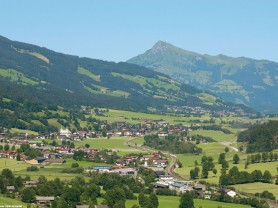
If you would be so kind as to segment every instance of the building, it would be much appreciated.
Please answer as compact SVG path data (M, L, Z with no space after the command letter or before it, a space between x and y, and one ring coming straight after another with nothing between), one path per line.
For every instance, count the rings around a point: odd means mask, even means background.
M54 196L36 196L36 200L37 204L42 206L46 206L50 207L51 204L54 200Z

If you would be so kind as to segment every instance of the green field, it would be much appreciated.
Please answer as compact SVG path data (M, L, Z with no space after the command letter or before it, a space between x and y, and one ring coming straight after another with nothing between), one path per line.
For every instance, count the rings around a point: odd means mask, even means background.
M163 115L151 114L136 112L109 109L109 112L105 112L104 115L106 116L97 116L93 115L93 117L97 117L96 118L101 120L116 121L125 121L129 123L141 123L140 119L141 120L151 120L149 121L156 120L164 120L170 123L171 124L178 124L182 123L184 125L196 124L196 119L200 120L202 125L203 120L204 121L209 121L210 119L209 115L205 115L199 118L193 117L194 116L188 117L181 116L167 115Z
M7 205L16 205L14 206L18 205L21 205L25 208L27 207L27 204L16 199L9 198L4 196L0 195L0 207L4 206L6 205L8 207Z
M252 193L254 194L259 192L260 193L266 190L274 194L277 200L278 196L278 185L263 183L252 183L250 184L243 184L233 185L236 189L237 190L241 192Z
M85 168L87 168L93 166L102 165L106 165L103 163L96 163L88 161L76 161L72 159L66 159L66 163L64 164L56 164L40 165L36 165L39 167L39 171L31 172L26 170L27 167L32 166L22 161L19 161L21 162L15 160L9 159L0 158L0 170L5 169L3 168L8 168L13 171L14 175L23 177L28 175L29 176L33 179L37 179L40 175L44 175L48 180L52 180L56 178L60 178L62 180L70 180L80 174L73 174L61 173L62 169L66 168L70 168L72 163L78 163L80 167ZM40 168L40 167L44 167L45 168Z
M82 141L78 141L74 142L76 147L83 146L85 146L85 144L89 144L91 148L108 149L112 149L118 151L129 152L133 152L133 151L137 152L138 150L128 146L126 143L128 141L132 138L130 137L123 137L115 136L108 139L109 138L94 138L86 139Z
M207 200L198 199L194 199L194 204L196 208L202 207L203 208L216 208L219 206L221 206L223 208L250 208L251 206L236 204L219 202ZM179 203L180 197L176 196L158 196L159 200L159 208L177 208L179 207ZM131 208L133 204L139 205L138 200L127 200L126 202L126 206L127 208Z
M212 138L216 141L218 142L222 142L226 141L230 142L236 139L236 136L233 134L226 134L221 131L207 130L196 130L191 132L190 131L190 135L196 135L198 134L203 136L207 136Z

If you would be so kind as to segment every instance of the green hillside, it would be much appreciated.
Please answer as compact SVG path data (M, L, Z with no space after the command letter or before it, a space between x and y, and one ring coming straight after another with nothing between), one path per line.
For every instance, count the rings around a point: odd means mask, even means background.
M247 111L252 112L243 106L237 106L225 102L224 100L185 84L182 84L161 73L137 65L126 63L117 63L98 60L63 54L52 51L48 49L29 44L13 41L0 36L0 96L13 99L20 100L28 99L33 102L39 102L47 104L53 104L70 108L83 105L138 111L148 111L148 109L162 111L171 110L173 106L184 106L201 107L205 109L214 111L218 110L237 111L242 108Z
M241 57L237 58L233 58L223 55L213 56L200 54L184 50L162 41L159 41L149 50L142 54L130 59L126 62L136 64L147 67L154 70L165 74L176 80L192 85L201 89L208 90L225 99L232 102L245 104L259 111L277 113L278 109L278 63L265 60L257 60Z

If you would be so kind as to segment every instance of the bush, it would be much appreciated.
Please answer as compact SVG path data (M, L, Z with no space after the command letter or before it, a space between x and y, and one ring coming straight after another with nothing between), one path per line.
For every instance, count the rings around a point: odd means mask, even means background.
M78 174L79 173L83 173L83 170L85 169L81 168L66 168L62 170L62 173L74 173Z
M27 167L27 171L39 171L39 168L36 166L29 166L31 167Z

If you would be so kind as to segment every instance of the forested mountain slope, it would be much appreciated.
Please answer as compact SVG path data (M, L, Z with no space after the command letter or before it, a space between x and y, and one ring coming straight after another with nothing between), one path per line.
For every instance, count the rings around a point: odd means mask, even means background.
M69 107L84 105L91 105L99 107L106 107L118 109L145 111L151 108L160 111L166 110L166 106L200 106L206 109L217 110L227 110L234 111L242 108L247 111L251 109L225 102L224 100L185 84L174 81L166 75L137 65L126 63L117 63L80 57L58 53L42 47L10 40L4 37L0 36L0 96L19 99L28 99L32 101Z
M147 67L156 71L161 72L170 76L174 79L194 86L199 88L207 90L229 101L237 103L242 103L259 111L264 112L278 113L278 63L265 60L256 60L244 57L234 58L223 55L214 56L204 55L178 48L168 43L161 41L159 41L149 50L142 54L130 59L126 62L136 64Z

